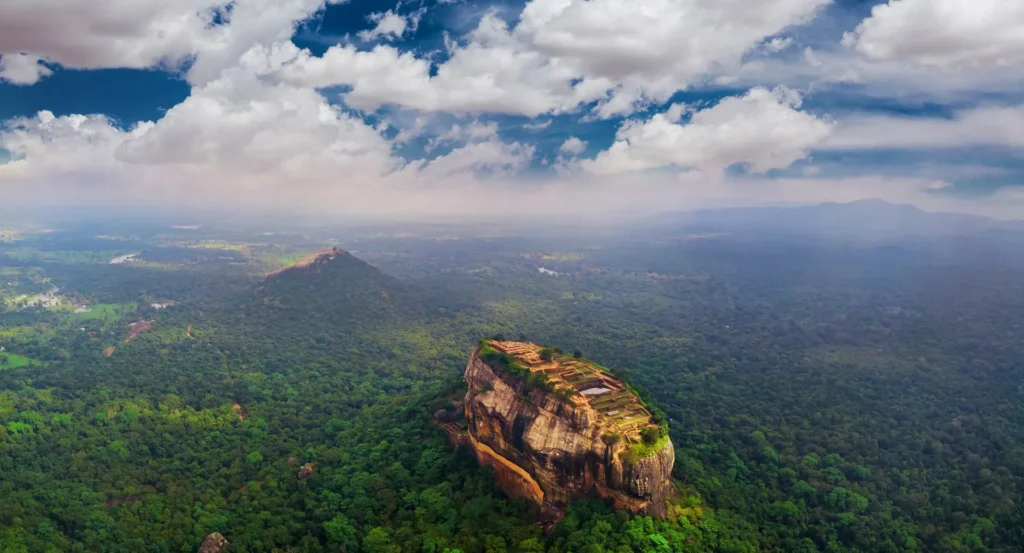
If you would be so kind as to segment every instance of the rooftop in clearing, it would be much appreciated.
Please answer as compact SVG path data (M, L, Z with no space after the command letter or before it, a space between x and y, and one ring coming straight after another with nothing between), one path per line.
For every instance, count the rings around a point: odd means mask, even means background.
M651 424L651 414L623 383L605 370L588 361L554 353L551 360L541 359L542 346L533 343L489 340L488 345L497 350L515 358L520 365L534 373L543 373L556 388L567 387L578 392L568 399L578 405L585 404L597 412L599 424L615 430L628 444L640 442L640 431Z

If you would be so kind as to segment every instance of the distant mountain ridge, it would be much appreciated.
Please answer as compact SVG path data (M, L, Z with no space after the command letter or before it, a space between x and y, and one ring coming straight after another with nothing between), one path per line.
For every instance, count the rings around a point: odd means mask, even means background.
M1024 221L1003 221L975 215L925 211L909 204L893 204L877 198L847 203L827 203L810 206L788 207L753 207L717 209L670 213L659 216L656 221L659 225L702 228L721 231L762 229L783 232L795 232L799 231L848 233L853 232L906 234L961 234L991 231L1007 231L1024 232Z

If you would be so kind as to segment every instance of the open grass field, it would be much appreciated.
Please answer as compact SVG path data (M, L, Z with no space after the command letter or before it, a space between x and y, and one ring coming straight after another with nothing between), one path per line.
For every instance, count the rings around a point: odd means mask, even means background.
M82 319L101 319L112 320L134 311L138 308L136 303L124 303L122 304L100 304L92 305L90 311L83 313L73 313L73 316Z
M14 354L6 353L0 353L0 370L4 369L20 367L30 365L34 363L32 360L26 357Z

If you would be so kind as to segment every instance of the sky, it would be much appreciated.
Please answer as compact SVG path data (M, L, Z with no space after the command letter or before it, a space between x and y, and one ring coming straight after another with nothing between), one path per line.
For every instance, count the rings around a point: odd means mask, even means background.
M0 4L0 204L18 208L78 207L279 209L326 215L417 219L475 214L519 218L641 217L653 213L709 207L804 204L877 198L932 210L973 213L1002 218L1024 217L1024 2L1009 0L547 0L488 2L454 0L108 0L100 10L90 0L6 0Z

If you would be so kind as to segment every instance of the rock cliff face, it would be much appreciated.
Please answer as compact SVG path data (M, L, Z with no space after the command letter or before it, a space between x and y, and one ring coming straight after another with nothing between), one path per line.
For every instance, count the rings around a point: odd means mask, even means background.
M659 436L650 414L623 384L603 370L588 362L546 352L532 343L490 341L475 349L464 375L469 388L465 400L469 444L481 463L493 466L504 490L511 496L527 498L546 506L560 508L573 499L596 496L613 501L617 508L665 517L668 496L672 488L671 475L675 451L667 436Z

